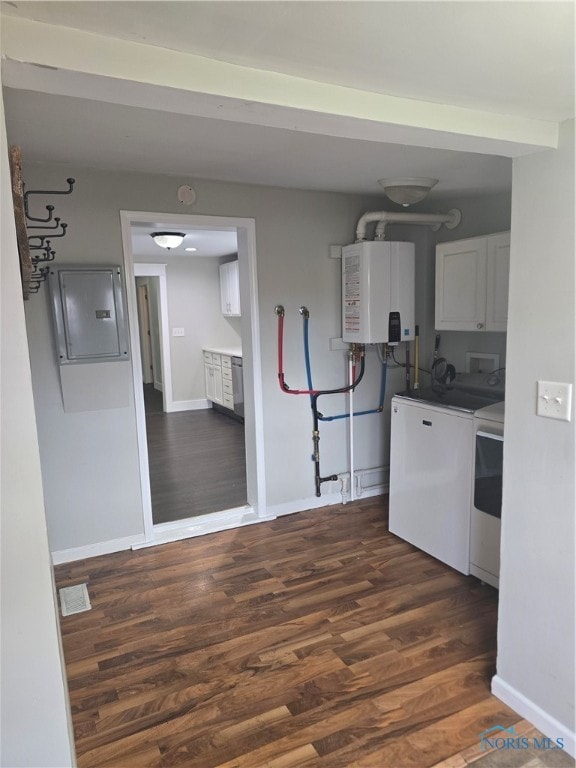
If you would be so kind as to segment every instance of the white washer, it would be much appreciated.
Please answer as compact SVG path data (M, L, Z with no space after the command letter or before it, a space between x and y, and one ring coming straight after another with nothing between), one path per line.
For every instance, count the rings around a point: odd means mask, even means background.
M470 510L474 447L474 410L448 409L440 405L395 395L392 399L389 510L389 531L464 574L469 574Z

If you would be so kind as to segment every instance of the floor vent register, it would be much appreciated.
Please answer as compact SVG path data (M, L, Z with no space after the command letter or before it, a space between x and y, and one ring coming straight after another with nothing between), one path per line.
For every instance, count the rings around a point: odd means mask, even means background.
M62 616L66 616L87 611L91 609L91 605L86 583L59 589L61 610Z

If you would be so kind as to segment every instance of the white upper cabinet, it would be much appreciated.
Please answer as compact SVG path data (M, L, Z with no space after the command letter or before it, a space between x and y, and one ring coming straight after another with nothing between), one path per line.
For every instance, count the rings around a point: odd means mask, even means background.
M220 266L221 313L225 316L241 316L240 300L239 277L239 262L237 260Z
M506 331L507 327L509 280L510 248L510 232L489 236L487 247L487 280L486 331Z
M435 326L436 330L485 331L506 331L507 323L510 232L497 234L440 244L436 247L436 299Z

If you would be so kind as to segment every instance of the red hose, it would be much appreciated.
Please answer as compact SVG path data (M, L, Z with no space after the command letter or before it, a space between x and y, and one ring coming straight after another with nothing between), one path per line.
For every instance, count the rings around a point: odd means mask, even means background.
M283 368L283 334L284 318L283 314L278 314L278 378L280 387L282 391L288 394L299 395L313 395L317 394L317 390L291 390L285 382Z

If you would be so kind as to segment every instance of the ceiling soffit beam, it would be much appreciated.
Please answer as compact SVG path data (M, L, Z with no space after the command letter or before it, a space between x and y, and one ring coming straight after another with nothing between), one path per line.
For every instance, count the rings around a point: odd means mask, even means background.
M384 95L226 63L203 57L48 24L4 16L2 20L2 82L9 87L59 94L171 112L340 137L515 157L558 146L558 123Z

